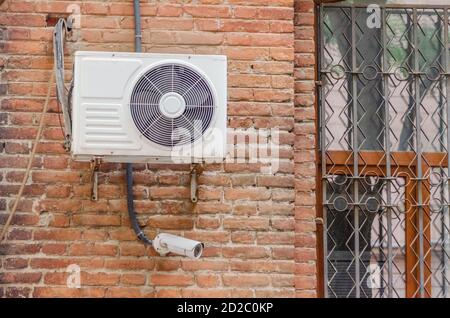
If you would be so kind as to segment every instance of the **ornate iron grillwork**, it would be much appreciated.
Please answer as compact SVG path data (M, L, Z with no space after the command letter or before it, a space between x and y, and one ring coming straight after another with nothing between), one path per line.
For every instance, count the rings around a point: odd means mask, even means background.
M321 212L324 222L323 240L325 297L450 297L450 235L449 198L450 100L450 6L382 6L379 14L364 6L327 4L319 7L320 75L321 86L319 91L320 139L323 208Z

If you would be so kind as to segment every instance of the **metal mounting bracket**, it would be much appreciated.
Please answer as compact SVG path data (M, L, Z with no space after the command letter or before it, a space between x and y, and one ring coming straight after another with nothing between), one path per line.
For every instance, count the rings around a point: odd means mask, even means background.
M316 217L315 220L316 225L323 225L324 223L324 219L320 217Z
M69 134L64 142L64 147L65 151L70 152L71 146L71 137Z
M197 194L198 190L198 185L197 180L198 174L200 174L203 172L204 168L203 164L194 164L191 170L190 175L191 176L190 183L190 194L191 202L196 203L198 202L198 198Z
M64 124L62 128L65 140L64 147L66 151L70 151L72 124L70 115L71 111L71 89L66 88L64 76L64 43L66 36L72 29L72 21L67 21L64 19L59 19L55 27L53 34L54 69L56 82L56 94L64 119Z
M98 172L102 159L97 157L91 160L90 171L91 194L91 200L96 201L98 200Z

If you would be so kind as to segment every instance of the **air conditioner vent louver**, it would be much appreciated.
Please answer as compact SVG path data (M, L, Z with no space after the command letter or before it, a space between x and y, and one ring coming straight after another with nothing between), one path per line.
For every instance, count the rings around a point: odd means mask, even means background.
M195 70L185 65L171 63L157 66L148 71L139 79L132 92L130 103L131 116L139 132L149 140L164 147L172 147L191 143L199 139L212 124L216 107L213 91L205 78Z

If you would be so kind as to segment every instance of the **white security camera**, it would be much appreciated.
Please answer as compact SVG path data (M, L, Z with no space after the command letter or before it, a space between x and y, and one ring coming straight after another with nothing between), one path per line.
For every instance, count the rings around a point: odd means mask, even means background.
M162 233L157 235L153 241L153 246L156 251L162 256L167 254L170 252L174 253L174 254L186 256L193 259L197 259L201 256L203 251L204 245L203 243L171 234Z

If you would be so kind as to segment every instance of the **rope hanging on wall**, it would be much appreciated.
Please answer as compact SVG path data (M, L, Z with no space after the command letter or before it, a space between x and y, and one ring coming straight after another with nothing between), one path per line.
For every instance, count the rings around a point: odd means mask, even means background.
M62 110L64 117L64 127L63 131L65 140L65 144L66 150L69 145L71 128L71 120L69 115L70 109L69 110L70 88L68 91L64 84L64 49L63 44L66 33L70 31L71 25L64 19L60 19L55 27L53 39L54 57L54 70L51 74L48 84L47 92L44 105L42 111L38 130L35 138L33 147L28 160L27 168L17 195L10 213L5 224L2 229L0 236L0 243L3 243L7 238L6 234L11 224L23 194L25 186L28 180L34 159L44 126L46 113L49 105L52 87L56 79L56 91L59 104L62 106Z
M18 193L11 211L5 224L2 229L0 236L0 243L3 243L6 239L6 234L16 212L20 201L31 170L37 148L43 131L44 125L45 116L47 112L50 99L51 91L54 82L55 76L53 71L48 82L48 87L46 96L44 106L42 110L41 115L39 126L35 139L32 151L29 157L27 166L26 171L24 176Z

